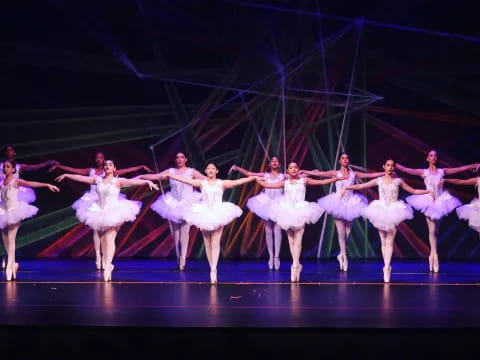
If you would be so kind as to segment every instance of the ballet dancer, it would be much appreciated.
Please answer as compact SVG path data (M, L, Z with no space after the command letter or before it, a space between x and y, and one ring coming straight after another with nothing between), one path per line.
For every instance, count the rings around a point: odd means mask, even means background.
M15 175L18 168L14 160L5 160L2 164L2 168L4 177L1 181L0 188L0 227L2 234L2 238L7 256L6 273L6 280L9 281L16 278L16 274L20 265L15 260L16 237L21 221L28 218L35 216L39 209L18 198L19 186L34 188L46 187L53 192L58 192L59 188L53 185L46 183L24 180Z
M93 176L86 176L75 174L63 174L57 177L56 181L60 182L67 179L92 185L95 184L96 197L89 205L76 208L76 215L80 221L94 230L98 231L103 252L104 272L104 281L110 281L112 272L114 268L112 262L115 251L115 239L121 225L125 222L130 221L134 221L141 208L141 202L137 201L128 200L120 195L120 189L124 187L148 185L152 191L152 189L158 190L158 186L148 180L120 178L114 175L117 171L114 162L110 160L105 160L104 165L105 174L103 177Z
M221 201L225 189L229 189L256 180L253 176L236 180L222 180L217 178L218 168L214 163L210 162L206 167L205 172L207 179L203 180L195 179L190 179L167 172L164 176L172 179L201 189L201 198L199 202L194 203L188 207L184 207L182 217L188 224L196 226L201 230L203 237L205 246L205 250L210 267L210 280L211 284L217 284L217 265L219 260L220 250L220 242L223 228L233 220L242 215L242 209L233 203Z
M412 196L407 197L406 200L413 208L421 212L425 215L428 229L430 246L429 265L429 270L435 272L439 272L439 262L437 250L437 242L440 224L442 218L447 215L457 207L461 205L461 202L447 191L444 191L440 183L444 176L469 170L478 167L480 164L474 164L453 168L437 168L438 156L437 151L431 149L427 155L428 168L424 169L416 169L408 168L398 163L396 168L401 171L408 174L423 177L426 188L430 190L435 194L435 199L428 195Z
M53 165L49 170L51 172L57 170L80 175L101 178L105 176L104 168L105 158L104 153L98 151L95 155L95 166L91 168L76 168L58 163ZM90 206L93 201L95 201L97 195L96 190L96 183L90 184L90 189L83 194L78 200L74 202L72 206L74 210L76 210ZM102 258L102 252L100 238L97 230L93 230L93 241L95 253L95 261L96 269L99 270L104 269ZM152 172L150 168L144 165L140 165L117 170L115 175L120 176L126 175L126 174L139 171Z
M346 153L342 153L339 158L340 170L321 171L317 170L306 171L304 170L300 171L300 175L304 174L310 176L343 178L345 180L339 180L335 182L335 192L320 198L317 202L327 213L333 216L337 232L340 252L337 257L341 271L348 271L347 241L351 232L352 224L354 219L360 216L361 211L368 205L367 199L361 194L351 191L347 191L343 197L339 197L344 187L355 184L356 179L369 179L378 177L384 174L381 172L370 173L354 172L350 167L350 156Z
M6 145L4 148L4 153L6 160L12 161L16 163L16 170L14 173L14 177L18 179L22 172L38 171L44 168L49 167L58 163L57 161L53 160L44 161L44 162L36 164L24 164L18 163L15 159L17 155L15 149L12 145ZM19 201L25 202L29 204L35 202L36 196L34 190L29 187L19 186L17 196ZM0 182L4 180L3 163L0 163ZM7 259L5 255L2 259L2 269L5 269Z
M400 178L394 177L395 165L395 160L389 159L382 165L385 171L383 176L363 184L350 185L343 188L341 194L342 198L350 190L359 190L368 188L378 186L379 200L374 200L365 208L361 211L361 215L370 221L374 227L378 230L381 241L381 251L384 262L383 272L384 276L384 282L389 284L391 273L391 261L395 236L397 231L397 226L405 220L413 218L413 210L404 202L398 199L399 187L410 193L418 195L425 194L428 196L434 196L433 190L425 190L415 189L408 185Z
M474 199L468 204L456 208L457 216L461 219L468 221L468 224L471 228L480 233L480 177L474 177L476 178L464 179L443 179L444 184L446 182L451 183L457 185L473 185L477 187L478 197Z
M177 261L180 272L185 269L188 250L189 237L191 225L186 222L183 216L185 208L200 200L200 192L194 191L192 185L180 182L171 178L169 179L170 187L170 191L162 195L151 205L151 209L155 211L156 213L170 222L172 228L174 240ZM188 159L183 152L178 152L175 157L176 168L170 168L156 174L142 175L138 176L138 178L149 180L159 180L164 179L167 173L189 179L205 180L207 178L198 171L187 166Z
M318 221L324 210L316 203L309 202L305 201L306 185L325 185L340 180L336 177L330 179L316 180L306 177L300 177L298 165L296 162L289 162L287 170L288 178L275 183L268 183L257 177L257 183L266 188L273 189L284 188L284 195L270 207L270 218L287 232L291 256L292 256L291 275L291 282L298 282L302 268L300 261L302 246L302 239L305 227L305 224L312 224Z
M282 235L280 226L271 220L270 215L271 205L283 195L283 189L265 189L259 194L250 198L247 202L247 207L264 221L264 225L267 250L269 255L268 266L270 270L274 269L279 271L280 265L280 255ZM252 172L244 169L234 164L229 171L229 175L233 171L237 171L246 176L255 176L262 177L264 182L268 184L283 181L286 176L280 172L280 162L278 156L272 156L269 162L269 172Z

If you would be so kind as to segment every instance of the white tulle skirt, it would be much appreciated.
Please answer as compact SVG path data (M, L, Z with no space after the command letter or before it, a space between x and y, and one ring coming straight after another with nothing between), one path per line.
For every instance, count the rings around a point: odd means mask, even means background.
M186 208L183 214L184 219L188 224L196 226L201 230L212 231L228 224L236 218L240 217L242 213L241 208L234 204L229 202L223 202L215 204L209 208L205 203L198 202Z
M167 192L159 197L151 206L152 210L162 217L175 223L180 223L186 220L184 215L188 208L199 201L201 197L201 193L197 192L192 192L189 196L179 200L173 196L171 192Z
M9 225L17 224L18 223L25 219L32 217L36 215L39 209L38 208L27 203L22 201L18 201L17 206L13 209L6 211L2 208L0 208L0 228L3 229Z
M374 200L362 211L361 215L366 219L371 222L373 226L379 230L386 231L394 230L399 224L405 220L413 218L413 212L412 208L402 201L396 201L387 206L386 206L384 202L378 200Z
M347 197L340 199L340 195L336 193L332 193L317 200L317 204L327 212L335 218L345 220L350 222L361 215L362 210L366 208L368 204L367 200L364 196L360 194L354 193Z
M93 229L98 231L102 231L112 227L116 227L120 226L125 222L131 222L135 220L143 204L139 201L126 200L124 197L119 197L118 201L101 208L95 200L87 206L79 206L76 210L76 215L80 222L81 222Z
M455 197L451 195L448 191L444 191L439 197L434 200L430 194L416 195L411 195L406 198L407 203L417 210L421 212L426 216L433 220L437 220L447 215L451 212L457 207L461 205L461 202Z
M262 219L266 221L272 220L271 217L272 208L276 205L276 200L271 198L263 192L259 194L248 199L247 204L246 203L247 208L258 216Z
M291 204L281 197L275 205L271 207L271 219L279 225L283 230L303 228L306 224L311 224L316 223L324 212L324 211L317 203L302 201L295 204Z
M34 190L28 187L20 186L19 185L18 190L17 197L18 201L24 202L28 204L34 203L36 199L36 195Z
M463 206L457 207L456 210L458 217L461 219L468 221L468 224L470 227L480 233L480 199L474 199L471 203Z

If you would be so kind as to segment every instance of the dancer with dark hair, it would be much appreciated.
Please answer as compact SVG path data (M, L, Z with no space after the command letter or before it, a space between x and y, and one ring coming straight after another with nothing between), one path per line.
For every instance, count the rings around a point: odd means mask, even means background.
M350 156L346 153L342 153L339 158L340 170L323 171L315 170L308 171L302 170L299 174L322 177L336 177L340 179L335 182L336 191L319 199L317 202L325 211L334 217L338 238L340 252L337 257L341 271L348 271L347 241L351 231L353 220L361 215L361 211L368 205L367 199L361 194L351 191L347 191L343 197L340 197L342 190L347 186L356 184L356 179L368 179L381 176L383 172L365 173L354 171L350 168Z
M186 263L191 225L186 222L183 216L185 208L200 200L200 192L194 191L192 185L177 181L169 177L170 191L162 195L151 205L151 209L155 211L156 213L170 222L173 234L175 249L179 270L184 270ZM207 178L198 171L187 166L188 159L183 152L178 152L175 157L176 168L171 168L164 170L156 174L142 175L137 178L152 180L160 180L165 178L167 174L179 176L188 179L195 179L204 180Z
M394 177L395 165L395 161L389 158L383 165L385 172L383 176L363 184L351 185L344 187L341 194L342 198L350 190L359 190L368 188L378 186L379 200L372 201L366 208L362 210L361 215L370 221L374 227L378 230L381 241L381 251L384 262L383 274L385 283L389 283L391 274L391 260L393 253L393 247L398 225L405 220L413 218L413 210L406 204L402 201L398 199L399 187L401 187L406 191L418 195L426 194L431 197L434 193L430 190L418 190L413 188L407 184L400 178Z
M169 178L201 189L201 198L199 202L194 203L188 207L183 207L183 219L189 224L198 227L201 231L203 236L206 254L210 267L210 280L211 284L217 284L217 265L219 260L221 235L225 226L242 214L242 210L236 205L222 200L224 190L232 188L256 180L253 176L236 180L221 180L217 178L218 170L216 164L209 162L205 169L206 179L202 180L198 179L190 179L166 172L165 177Z
M109 281L114 267L112 263L115 251L115 239L121 225L125 222L130 221L134 221L141 208L141 202L128 200L120 196L120 189L123 187L148 185L152 189L158 190L158 186L148 180L120 178L114 175L116 172L115 164L110 160L106 160L104 164L105 175L103 177L91 176L86 176L75 174L63 174L56 178L56 181L60 182L67 179L92 185L96 185L95 189L96 193L95 199L87 206L78 207L76 210L76 215L81 222L98 232L103 252L104 272L104 281Z
M105 157L103 152L97 152L95 155L95 165L90 168L76 168L58 163L52 166L49 170L51 172L56 170L60 170L66 172L85 176L101 178L105 176L104 166L105 164ZM78 200L74 202L72 206L74 210L78 210L81 208L88 208L97 198L96 183L90 184L90 189L83 194ZM97 230L93 229L93 241L95 253L95 264L97 270L104 269L104 265L102 259L102 251L100 237ZM153 172L150 168L144 165L129 167L130 168L117 169L115 175L118 176L122 176L134 172L140 171Z
M282 235L280 226L271 220L271 207L283 194L283 189L272 189L266 188L263 192L250 198L247 202L247 207L264 221L264 225L267 250L269 255L268 268L271 269L279 270L280 266L280 255ZM269 172L252 172L235 165L230 168L229 174L233 171L237 171L246 176L255 176L262 177L264 182L270 184L285 180L285 175L280 172L280 162L278 156L271 156L269 163Z
M438 154L436 150L430 150L427 155L428 168L424 169L415 169L409 168L397 163L397 169L405 173L412 175L421 176L424 180L426 189L430 190L435 194L434 198L428 195L415 195L407 197L406 200L413 208L423 213L425 216L428 228L430 248L429 263L429 270L435 272L439 272L439 262L437 248L438 236L441 219L450 213L457 207L461 205L461 202L447 191L444 191L441 185L441 181L445 175L458 173L473 169L479 166L480 164L474 164L462 166L454 168L437 168L438 158Z
M27 203L19 199L18 195L20 186L36 188L46 187L53 192L58 192L59 188L53 185L46 183L31 181L27 181L15 176L17 169L17 164L12 160L5 160L2 164L2 168L4 177L1 181L0 188L0 227L2 234L2 238L5 248L8 260L6 266L6 277L7 281L15 279L19 266L15 259L16 237L21 221L34 216L38 212L38 208Z
M271 208L271 219L287 232L292 259L291 272L291 282L298 282L302 268L300 261L302 246L302 241L305 225L316 223L324 211L318 204L305 201L306 185L325 185L338 181L338 177L322 180L316 180L306 177L300 177L298 164L292 161L288 165L287 169L288 179L274 183L268 183L257 178L257 183L266 188L273 189L284 188L284 195Z

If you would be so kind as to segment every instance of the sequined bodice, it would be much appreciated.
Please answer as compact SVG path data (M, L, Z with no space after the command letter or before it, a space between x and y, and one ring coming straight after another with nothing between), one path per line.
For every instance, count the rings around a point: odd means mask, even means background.
M437 198L443 193L443 186L439 186L439 182L443 179L444 175L444 173L443 169L437 169L437 171L434 175L429 169L425 169L422 176L424 178L424 182L427 190L431 190L434 194L436 199Z
M169 181L170 183L171 193L174 198L178 200L182 200L190 197L194 191L192 186L172 179L170 177ZM183 174L178 173L175 168L169 168L169 174L176 175L188 179L193 179L192 169L188 168Z
M207 205L207 207L211 207L222 202L223 194L223 189L222 185L221 180L217 180L213 183L209 183L207 180L203 180L201 188L201 202Z
M18 188L16 185L16 179L12 180L8 185L4 185L2 180L0 193L1 205L4 211L14 210L17 206L18 202L17 195L18 197Z
M399 192L399 185L402 179L397 178L393 180L390 184L386 184L383 177L379 177L377 181L379 192L379 200L383 202L384 204L388 206L397 201Z
M91 177L95 177L97 179L95 180L101 179L105 176L105 172L104 171L99 175L96 174L96 170L94 168L90 168L89 172L89 176ZM95 193L96 191L96 183L90 185L90 191L91 193Z
M268 184L276 183L282 181L286 178L283 174L279 174L278 173L276 177L274 177L269 173L264 173L263 180ZM271 199L273 199L278 198L278 197L283 195L283 189L264 189L264 193Z
M103 209L107 206L109 207L114 206L118 202L120 190L116 185L118 178L114 177L109 183L105 184L102 179L97 179L96 186L96 192L98 196L98 206Z
M288 179L284 181L284 197L286 201L290 204L296 204L305 200L306 189L303 178L298 178L295 183Z
M349 171L349 176L347 179L339 180L335 182L336 194L340 195L343 189L347 186L353 185L355 184L356 176L354 172L353 171ZM353 195L353 191L351 190L347 190L344 195L342 199L346 201ZM341 171L337 171L336 175L339 179L343 177L343 173Z

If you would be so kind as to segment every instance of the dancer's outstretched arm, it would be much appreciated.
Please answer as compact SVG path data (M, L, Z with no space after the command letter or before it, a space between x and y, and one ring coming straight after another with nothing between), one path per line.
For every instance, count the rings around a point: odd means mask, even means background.
M308 185L315 185L313 186L320 185L325 185L333 183L337 181L345 179L345 177L342 178L334 177L328 179L318 180L313 179L306 177L308 178L304 178L305 183Z
M434 193L430 190L422 189L415 189L406 183L402 180L401 181L399 185L406 191L413 194L417 195L428 194L432 194L433 197Z
M93 184L96 182L96 178L94 177L85 176L81 175L73 174L62 174L55 179L55 181L60 182L64 180L65 179L69 179L75 181L84 183L89 184Z
M476 185L477 183L477 178L472 178L468 179L443 179L444 184L446 182L458 185Z
M229 174L233 171L237 171L244 175L245 176L262 176L265 174L262 172L252 172L248 170L242 168L236 165L232 165L228 173Z
M49 166L53 166L59 164L58 161L54 160L50 160L37 164L18 164L20 165L20 169L22 172L29 171L35 171L40 170L44 168Z
M224 180L222 181L222 185L224 189L228 189L253 181L258 177L255 176L249 176L247 177L235 180Z
M395 168L405 173L412 175L420 176L422 175L424 170L422 169L415 169L406 167L398 163L396 163Z
M55 192L59 192L60 190L57 186L47 183L38 182L32 181L27 181L22 179L18 179L18 185L21 186L33 188L41 188L45 187L49 189L50 191Z
M262 178L257 177L256 180L257 184L258 184L265 188L276 189L283 188L284 186L284 181L282 181L275 183L266 183L266 182L262 180Z
M165 170L159 173L151 174L144 174L136 176L135 179L139 179L155 181L160 181L166 179L169 171L168 169Z
M196 179L189 179L179 176L173 174L169 174L167 173L165 177L168 177L174 180L188 184L198 188L202 187L201 186L202 180Z
M357 178L364 179L373 178L377 178L385 174L383 173L385 172L375 172L371 173L355 172Z
M138 171L143 170L148 173L153 173L153 172L150 168L145 165L140 165L132 167L117 170L116 173L118 176L122 176L129 173Z
M308 176L325 177L332 177L336 176L337 171L333 170L325 171L321 171L317 169L313 169L315 170L300 170L299 172L299 176L304 175Z
M443 168L444 171L446 175L448 175L466 171L469 170L478 169L476 168L480 167L480 163L474 163L476 164L471 164L453 168Z
M88 168L75 168L64 165L62 165L58 163L50 167L48 171L51 172L52 172L57 169L70 173L87 176L89 173L90 169Z
M151 190L156 189L154 190L159 190L159 187L151 181L149 180L137 179L133 179L119 178L119 186L122 187L139 186L148 185L150 189Z

